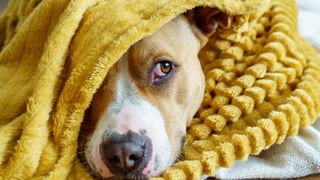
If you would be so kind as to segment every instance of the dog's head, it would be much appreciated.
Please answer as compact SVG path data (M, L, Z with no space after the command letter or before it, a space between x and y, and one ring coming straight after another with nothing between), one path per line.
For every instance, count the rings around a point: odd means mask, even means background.
M121 177L146 177L158 175L172 164L180 155L187 126L199 107L204 96L204 77L198 57L198 53L207 41L208 36L216 30L217 24L212 17L219 12L215 9L203 8L197 8L173 20L151 35L134 44L108 72L103 83L94 96L91 106L87 111L79 139L79 154L82 161L94 175L105 178L114 176Z

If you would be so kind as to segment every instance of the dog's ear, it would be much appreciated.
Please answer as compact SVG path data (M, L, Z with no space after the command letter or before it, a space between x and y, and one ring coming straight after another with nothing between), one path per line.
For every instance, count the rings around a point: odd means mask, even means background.
M203 47L206 43L209 37L214 33L215 33L218 27L227 28L229 27L231 23L231 19L223 13L219 11L220 10L216 8L204 7L197 7L193 9L186 12L185 15L187 19L191 25L193 31L196 36L200 41L201 46Z
M199 29L207 36L213 34L216 30L218 26L218 24L216 20L215 19L215 14L216 16L219 12L219 10L215 8L201 7L197 7L193 10L194 22Z

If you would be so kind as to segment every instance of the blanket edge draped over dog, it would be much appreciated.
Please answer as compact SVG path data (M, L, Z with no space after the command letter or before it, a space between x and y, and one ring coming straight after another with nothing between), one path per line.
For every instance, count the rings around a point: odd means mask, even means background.
M208 6L216 8L233 18L232 26L217 32L212 41L216 40L222 44L216 46L220 52L225 44L223 40L241 43L242 33L248 31L271 6L268 0L229 0L215 1L197 0L169 1L165 0L155 1L142 1L74 0L70 1L60 0L12 0L0 18L0 178L7 179L15 178L20 179L38 178L53 179L87 179L91 177L76 158L78 135L85 110L89 107L91 98L103 80L108 70L132 44L149 35L180 14L197 6ZM293 26L275 28L274 31L283 31L295 38L295 42L276 36L269 41L278 41L284 44L277 49L272 46L265 48L264 52L274 52L277 57L261 57L259 61L261 65L245 71L255 79L265 77L267 69L271 70L286 49L298 60L289 59L287 63L292 68L283 72L299 87L300 91L290 92L293 96L287 106L271 113L270 117L258 123L257 127L249 127L237 134L232 128L225 127L223 132L209 122L224 122L227 118L235 119L235 117L223 117L227 113L236 114L248 110L243 106L245 98L234 98L232 105L221 108L219 116L210 117L214 112L205 111L209 101L213 101L210 94L214 88L216 94L220 92L231 100L238 87L229 90L224 86L213 87L213 81L208 81L204 102L188 133L185 148L185 156L187 160L176 163L173 167L164 172L163 177L171 179L190 177L197 180L202 174L213 175L217 167L229 167L237 159L245 159L251 154L258 154L262 149L266 149L276 142L281 143L287 133L290 122L284 118L298 116L293 108L300 108L299 113L306 113L303 127L309 124L319 112L319 93L310 84L319 86L319 63L315 62L316 52L296 34L296 10L292 1L274 1L274 4L287 5L293 16L281 11L283 17L279 17L278 22L287 18L286 23ZM270 81L261 81L255 84L268 93L274 89L273 83L283 83L283 76L268 74ZM218 61L213 71L209 71L215 84L221 79L225 66ZM236 55L247 46L239 48L227 48L230 55ZM258 97L260 91L247 90L247 96ZM244 89L250 82L239 79L238 86ZM210 43L199 56L204 57L208 55ZM290 76L293 70L300 71L299 78ZM212 133L218 133L213 141L207 138ZM290 43L294 43L297 48L292 50ZM305 83L299 83L300 77Z

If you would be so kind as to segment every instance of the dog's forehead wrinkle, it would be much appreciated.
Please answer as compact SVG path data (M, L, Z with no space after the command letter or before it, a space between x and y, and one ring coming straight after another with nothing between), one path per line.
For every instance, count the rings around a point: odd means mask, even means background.
M185 42L186 43L182 43L181 46L191 46L189 45L195 46L199 45L197 40L192 31L188 22L185 17L181 16L179 16L179 17L172 21L167 24L168 25L163 26L162 31L158 31L160 35L158 36L160 37L155 36L160 40L158 41L162 41L163 37L165 37L168 39L167 44L168 45L176 44L177 41ZM175 50L174 52L181 48L178 46L173 46L173 48L179 48L177 49L173 49ZM160 34L162 33L163 35Z
M190 49L190 46L194 46L192 44L196 46L198 42L189 27L190 26L187 21L182 17L177 18L177 19L170 22L162 27L151 36L145 38L137 43L138 44L133 45L130 51L131 53L138 54L138 57L146 60L140 64L149 63L148 59L151 55L151 57L161 55L172 57L174 57L178 51L179 53L183 47ZM186 42L176 47L177 42L181 41Z

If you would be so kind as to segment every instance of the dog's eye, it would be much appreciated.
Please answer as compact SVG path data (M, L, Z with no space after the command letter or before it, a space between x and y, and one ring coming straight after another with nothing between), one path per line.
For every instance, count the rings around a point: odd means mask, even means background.
M165 60L158 62L154 67L153 71L152 72L152 80L155 84L156 83L160 81L166 77L168 77L172 72L175 67L173 63L169 61Z

